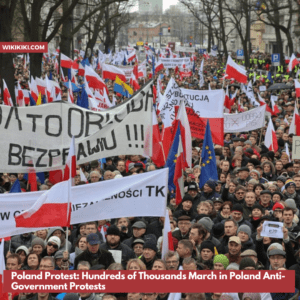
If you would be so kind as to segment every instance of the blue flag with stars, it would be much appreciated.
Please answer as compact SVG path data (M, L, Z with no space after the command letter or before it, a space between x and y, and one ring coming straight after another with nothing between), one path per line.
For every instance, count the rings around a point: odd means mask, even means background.
M218 180L218 177L216 161L213 143L211 133L209 121L208 119L205 134L202 151L201 156L202 160L201 161L201 172L199 184L199 187L202 188L206 182L210 179Z
M175 189L175 186L173 182L174 178L175 168L177 159L178 147L180 139L181 132L180 129L180 122L178 122L178 124L175 136L173 140L172 145L169 152L166 163L165 167L167 167L169 168L169 172L168 185L169 192L173 191L174 193Z
M271 71L269 71L267 77L267 79L271 82L269 83L273 84L273 80L272 76Z

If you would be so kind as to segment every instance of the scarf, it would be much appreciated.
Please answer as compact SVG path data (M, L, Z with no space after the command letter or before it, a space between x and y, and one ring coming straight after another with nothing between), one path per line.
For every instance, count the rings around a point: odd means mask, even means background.
M297 194L296 191L292 194L290 194L286 191L285 195L289 198L295 199Z

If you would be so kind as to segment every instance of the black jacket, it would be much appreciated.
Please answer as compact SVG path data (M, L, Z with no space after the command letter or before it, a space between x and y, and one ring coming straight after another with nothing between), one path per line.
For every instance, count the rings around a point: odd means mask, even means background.
M233 205L235 204L239 204L243 205L244 201L244 199L240 200L237 199L234 194L229 194L229 188L224 187L222 194L222 199L224 202L227 201L231 201Z
M144 236L137 238L140 239L141 239L145 241L147 240L151 240L152 242L156 244L157 243L157 239L155 235L153 234L147 234L143 235ZM124 240L122 243L126 245L131 248L132 248L132 244L135 239L137 239L133 236L128 239Z
M13 236L11 239L11 252L14 253L18 247L22 246L26 246L29 249L31 247L31 243L34 238L36 238L37 237L31 234L27 237L24 237L23 234L19 234L21 235Z
M77 270L78 263L81 261L88 261L92 267L93 266L99 264L101 264L105 266L105 268L106 270L109 266L110 265L115 262L111 253L107 251L100 248L99 247L98 253L98 257L95 259L93 259L92 254L87 250L89 249L86 250L75 258L74 265L74 269Z
M187 234L183 236L182 235L180 230L176 230L172 232L172 236L178 240L179 241L185 239L189 239L189 233L190 229Z

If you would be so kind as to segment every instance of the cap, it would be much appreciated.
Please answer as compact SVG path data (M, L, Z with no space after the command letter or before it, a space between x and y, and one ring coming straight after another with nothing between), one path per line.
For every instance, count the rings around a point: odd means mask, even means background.
M180 216L177 220L178 222L181 221L191 221L191 217L184 215Z
M135 164L133 163L129 163L128 168L128 170L132 170L135 166Z
M269 250L268 255L269 257L275 255L281 255L285 257L286 256L286 252L282 250L278 249L275 249L270 251Z
M145 241L141 239L136 239L132 242L132 246L134 246L136 244L143 244L144 246Z
M139 221L135 222L132 226L132 228L145 229L146 229L146 224L142 221Z
M248 267L252 267L256 269L256 265L253 259L247 257L243 257L240 262L239 270L243 270Z
M260 195L267 194L271 196L272 196L272 192L268 190L264 190L260 192Z
M59 249L61 245L61 241L58 237L54 236L51 236L48 240L48 242L52 242L56 244L58 247Z
M241 245L241 241L239 237L235 236L231 236L229 239L229 243L232 242L234 242L240 245Z
M276 203L275 203L272 209L274 211L277 209L283 210L284 209L284 205L278 202Z
M92 233L88 235L87 238L87 243L90 243L88 244L93 245L100 244L100 240L98 235L96 233Z
M197 190L198 192L198 188L197 184L193 183L191 183L190 185L189 183L188 190L188 191L193 190Z
M256 251L249 249L247 250L246 250L239 255L242 257L249 256L253 256L257 257L257 255Z
M54 259L58 259L63 258L63 250L59 250L61 251L57 251L54 256Z
M212 220L208 217L205 217L201 218L198 222L198 224L204 225L202 226L209 232L211 232L212 228L214 224Z
M144 249L151 249L156 252L158 252L158 250L156 244L151 240L147 240L144 244Z

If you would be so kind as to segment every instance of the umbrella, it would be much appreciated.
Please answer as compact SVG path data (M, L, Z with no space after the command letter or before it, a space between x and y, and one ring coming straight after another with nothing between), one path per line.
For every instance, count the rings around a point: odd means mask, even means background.
M78 92L81 90L73 83L71 83L73 93L74 92ZM66 88L69 88L69 82L65 82L64 85Z
M279 90L289 89L293 89L294 87L295 86L288 85L284 83L277 83L275 84L274 84L268 88L268 91Z

